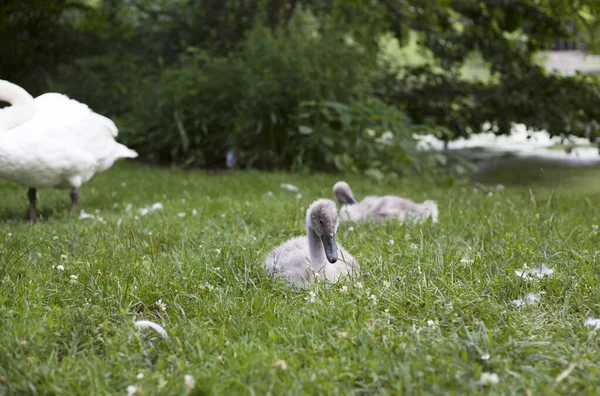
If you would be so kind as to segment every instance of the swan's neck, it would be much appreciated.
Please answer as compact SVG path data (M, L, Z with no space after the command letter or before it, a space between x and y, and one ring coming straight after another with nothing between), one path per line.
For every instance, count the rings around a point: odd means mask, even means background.
M326 265L327 259L325 255L323 243L320 237L309 227L307 227L307 233L309 252L311 265L316 273L319 271Z
M20 87L7 81L0 80L0 100L10 103L10 107L0 109L0 131L2 131L14 128L22 124L34 116L36 111L34 99L27 91Z

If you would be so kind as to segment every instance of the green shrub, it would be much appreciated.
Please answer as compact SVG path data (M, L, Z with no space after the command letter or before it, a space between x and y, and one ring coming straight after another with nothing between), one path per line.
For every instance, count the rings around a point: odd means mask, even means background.
M376 62L357 46L347 44L340 35L315 36L311 31L291 28L289 34L273 34L269 29L257 28L251 32L241 49L227 58L215 58L200 50L191 49L181 59L177 67L166 69L144 91L136 95L139 99L134 110L123 120L124 138L149 160L159 162L173 162L186 165L213 166L223 165L226 152L232 150L237 154L240 166L289 168L298 163L297 154L289 147L298 141L297 115L303 102L328 100L349 102L364 96L369 89L370 73Z

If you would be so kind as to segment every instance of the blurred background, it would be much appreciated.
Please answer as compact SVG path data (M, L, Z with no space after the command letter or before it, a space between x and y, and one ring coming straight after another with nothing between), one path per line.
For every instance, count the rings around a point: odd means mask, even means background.
M439 171L451 178L467 174L477 163L481 167L522 158L589 165L597 164L600 109L600 53L600 2L563 0L368 0L5 0L0 8L0 77L22 86L35 96L51 91L64 93L114 120L120 128L119 140L140 153L140 160L155 164L185 167L357 172L376 179L414 172L433 174Z

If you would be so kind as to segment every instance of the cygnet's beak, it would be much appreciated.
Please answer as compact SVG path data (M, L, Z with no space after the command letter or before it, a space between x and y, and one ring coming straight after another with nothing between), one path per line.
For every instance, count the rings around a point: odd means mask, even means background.
M335 242L334 235L332 234L323 234L321 237L324 246L324 250L328 261L331 263L335 263L338 259L338 255L337 246Z
M336 198L341 205L345 205L356 204L357 202L354 198L352 194L347 192L339 189L334 191L334 196L335 194Z

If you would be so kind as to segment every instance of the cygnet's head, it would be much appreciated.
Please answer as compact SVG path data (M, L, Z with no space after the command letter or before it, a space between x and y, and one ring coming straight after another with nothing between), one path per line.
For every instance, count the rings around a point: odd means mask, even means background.
M333 188L334 194L340 205L348 205L357 203L353 195L352 191L347 183L343 181L340 181L335 184Z
M335 241L335 234L339 225L336 204L332 201L328 199L318 199L309 206L306 215L306 225L308 230L313 232L322 240L326 257L330 263L335 263L338 258L338 253Z

